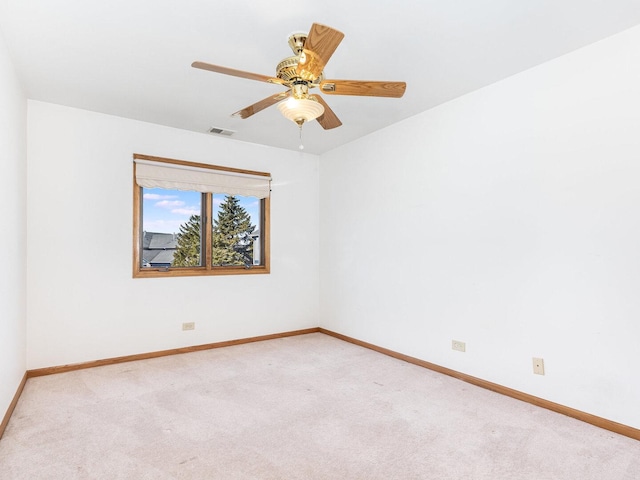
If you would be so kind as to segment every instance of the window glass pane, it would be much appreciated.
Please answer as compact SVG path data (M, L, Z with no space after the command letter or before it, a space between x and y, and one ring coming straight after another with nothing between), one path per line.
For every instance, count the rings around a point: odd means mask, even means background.
M142 246L141 267L159 267L200 266L202 257L201 234L202 194L198 192L173 190L157 188L142 188Z
M243 266L262 265L260 232L261 220L261 200L255 197L234 196L222 194L213 194L212 199L212 266Z

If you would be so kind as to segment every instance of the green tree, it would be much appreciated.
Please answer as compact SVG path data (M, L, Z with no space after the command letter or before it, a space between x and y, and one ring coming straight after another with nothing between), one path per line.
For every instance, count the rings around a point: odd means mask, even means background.
M190 219L179 227L180 231L177 236L177 247L173 259L172 266L200 266L200 246L201 230L200 215L191 215Z
M221 204L217 219L214 220L212 242L212 264L221 266L234 265L251 265L253 261L253 243L251 236L256 227L251 225L251 219L244 207L239 204L239 199L231 195L226 195L224 200Z

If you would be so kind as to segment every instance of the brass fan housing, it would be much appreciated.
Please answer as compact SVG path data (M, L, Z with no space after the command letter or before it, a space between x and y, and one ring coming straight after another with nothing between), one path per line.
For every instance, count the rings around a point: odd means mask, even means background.
M286 82L294 81L298 76L296 71L299 61L298 56L292 56L284 59L277 65L276 70L276 76Z
M319 77L315 79L301 78L297 70L300 60L301 55L305 55L304 48L308 35L307 33L303 32L293 33L288 37L288 43L294 54L294 55L284 59L276 66L276 76L287 84L299 81L304 81L308 83L310 87L314 87L324 80L324 72L321 72Z
M276 70L276 77L282 80L287 84L300 79L299 75L297 73L297 67L299 63L299 56L291 56L284 59L277 65ZM322 72L320 76L312 82L308 82L314 86L318 84L324 80L324 72Z

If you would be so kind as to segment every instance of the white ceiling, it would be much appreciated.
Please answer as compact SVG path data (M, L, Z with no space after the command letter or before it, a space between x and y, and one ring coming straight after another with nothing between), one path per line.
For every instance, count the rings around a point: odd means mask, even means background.
M407 81L407 91L402 99L336 96L324 96L344 126L325 132L316 121L304 126L305 152L319 154L462 95L616 33L640 23L640 0L348 0L252 2L197 0L0 0L0 26L28 98L201 132L215 126L236 131L232 139L298 150L298 126L282 117L275 106L244 120L233 118L230 114L284 88L282 87L190 68L191 63L197 60L270 76L281 59L291 55L286 38L294 31L307 31L314 21L344 31L345 37L325 69L326 78L342 79Z

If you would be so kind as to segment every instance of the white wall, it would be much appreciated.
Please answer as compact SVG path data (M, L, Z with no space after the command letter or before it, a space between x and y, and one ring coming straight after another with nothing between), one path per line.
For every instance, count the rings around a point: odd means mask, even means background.
M37 368L314 327L318 325L318 156L275 149L34 101L28 101L28 343L28 369ZM132 279L132 155L136 153L271 172L273 179L271 210L271 274L265 275ZM195 331L180 331L183 321L196 321Z
M2 252L2 265L0 269L0 421L4 415L14 395L25 372L26 352L26 279L25 274L26 258L26 100L21 90L8 54L3 36L0 31L0 116L0 219L2 219L2 234L0 234L0 252Z
M321 157L321 325L333 330L640 429L640 348L640 90L640 26L445 104ZM545 359L546 376L532 375L533 356ZM452 352L451 339L467 342L467 353Z

